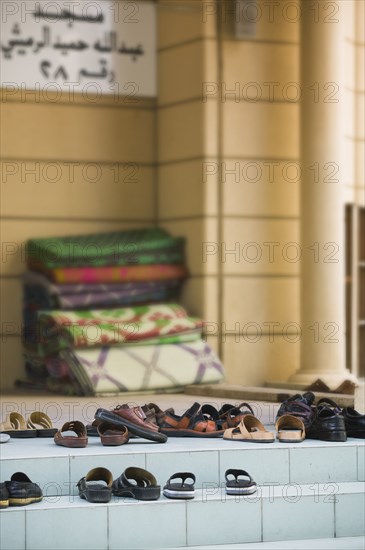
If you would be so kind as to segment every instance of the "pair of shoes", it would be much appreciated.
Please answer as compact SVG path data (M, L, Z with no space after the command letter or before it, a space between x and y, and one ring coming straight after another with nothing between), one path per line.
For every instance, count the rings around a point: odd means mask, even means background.
M161 433L159 426L148 418L142 408L138 406L134 407L125 404L117 406L112 412L102 408L98 409L95 414L95 421L101 423L103 422L115 427L127 428L131 434L160 443L165 443L168 438L164 433Z
M322 398L314 405L315 397L312 392L307 392L302 395L298 394L288 399L282 403L277 414L277 421L284 415L289 414L303 421L305 429L305 434L308 439L313 439L329 441L342 442L346 441L347 437L365 438L365 416L353 409L349 407L341 409L334 401L329 398Z
M41 501L43 498L42 489L35 483L31 482L27 475L22 472L15 472L12 476L10 481L0 483L0 509L6 508L9 506L22 506Z
M128 497L140 500L157 500L160 495L160 488L157 484L156 478L149 472L141 468L132 467L128 468L122 473L120 477L113 481L112 473L106 468L99 467L90 470L86 476L80 479L77 485L80 497L94 503L108 503L111 499L112 495L119 497Z
M57 431L53 426L52 422L48 415L40 411L33 411L27 420L18 412L12 412L6 417L5 421L0 424L0 431L8 435L13 438L48 437L53 437Z
M217 419L213 419L207 412L203 412L203 408L199 403L195 402L185 413L180 416L175 414L174 409L169 409L162 411L156 404L152 403L144 406L143 410L147 417L155 421L164 435L171 437L204 437L209 438L222 436L224 431Z
M60 430L58 430L54 437L54 441L57 445L72 448L83 448L87 446L88 442L87 430L83 423L79 421L71 421L64 424ZM101 443L105 446L119 446L128 442L129 438L128 428L121 426L117 426L102 422L97 425L97 432L101 439Z
M252 414L245 414L236 428L229 428L224 431L223 438L227 440L233 440L246 442L265 443L271 443L275 441L275 435L266 429L264 425Z

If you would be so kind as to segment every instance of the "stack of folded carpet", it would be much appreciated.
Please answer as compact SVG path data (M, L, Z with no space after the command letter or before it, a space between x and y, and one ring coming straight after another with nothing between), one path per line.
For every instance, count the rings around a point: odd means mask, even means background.
M131 389L155 389L157 376L151 374L153 368L141 367L150 363L164 370L168 352L174 350L172 361L177 350L182 353L180 345L188 339L196 347L200 332L198 320L190 320L182 308L167 305L177 298L183 281L187 276L184 250L185 238L171 236L161 227L137 230L55 238L29 240L26 245L27 264L30 270L24 277L23 339L27 378L24 384L64 391L90 394ZM112 383L116 363L124 362L127 355L126 373L133 359L146 373L139 382L129 383L130 376ZM159 388L190 383L192 377L191 372L187 379L170 377L170 383L159 381ZM89 368L84 367L88 362L106 370L99 381L97 372L89 381ZM157 310L153 310L154 319L146 319L147 310L135 306L159 303ZM141 358L135 348L127 353L124 348L142 341L151 345L143 348ZM137 334L119 327L126 322L134 324ZM180 319L184 326L181 335L176 328L176 319ZM161 335L157 328L162 320L168 323L168 327L163 326ZM156 353L160 357L156 364Z

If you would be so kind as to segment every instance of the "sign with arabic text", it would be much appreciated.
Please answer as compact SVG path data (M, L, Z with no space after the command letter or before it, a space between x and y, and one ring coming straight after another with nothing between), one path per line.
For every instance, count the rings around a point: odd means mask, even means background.
M1 87L10 90L33 90L66 91L94 95L111 94L115 96L128 95L151 97L156 95L156 8L153 2L101 0L97 1L79 0L50 1L46 0L23 0L13 1L1 0Z

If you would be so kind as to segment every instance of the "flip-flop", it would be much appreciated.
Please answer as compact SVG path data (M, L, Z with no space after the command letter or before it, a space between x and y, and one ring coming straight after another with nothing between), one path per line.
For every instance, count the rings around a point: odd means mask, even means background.
M57 431L53 426L52 422L49 416L43 412L39 411L32 412L27 421L27 425L28 429L36 429L38 437L54 437Z
M299 418L289 414L285 414L278 418L275 425L276 429L276 435L277 439L281 442L302 442L305 438L305 427L303 421Z
M163 489L163 493L167 498L174 499L193 499L195 495L195 488L194 486L196 479L194 474L189 472L180 472L172 475L167 482ZM176 479L181 479L181 483L173 483L171 482ZM186 483L186 479L191 479L194 483Z
M136 467L128 467L113 483L113 495L120 497L129 497L134 499L147 501L148 500L157 500L160 495L160 487L157 483L156 478L149 471Z
M86 499L88 502L97 503L106 503L110 501L112 496L112 485L113 479L112 474L108 469L101 467L91 469L85 477L81 478L77 484L80 498Z
M112 425L105 422L101 422L97 427L98 435L100 436L101 442L104 446L119 446L127 443L129 439L129 433L126 427Z
M254 416L250 414L246 414L236 428L230 428L224 431L223 439L242 441L246 442L267 443L275 442L275 434L267 430L261 422Z
M71 421L64 424L60 430L58 430L54 436L54 441L56 445L72 448L82 448L86 447L88 443L88 439L85 426L82 422L78 421Z
M0 424L0 431L8 435L13 438L28 438L37 437L37 429L28 429L26 422L24 418L20 413L16 412L11 412L6 418L4 422Z
M257 490L257 486L255 482L252 478L247 471L239 469L229 469L225 472L226 486L226 494L231 495L247 495L255 493ZM229 479L229 476L233 476L235 479ZM242 477L246 479L238 479Z

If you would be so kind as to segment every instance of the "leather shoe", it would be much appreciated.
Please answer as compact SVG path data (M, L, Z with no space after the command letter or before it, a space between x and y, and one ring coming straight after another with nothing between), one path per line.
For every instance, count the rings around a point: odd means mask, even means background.
M35 483L31 482L27 475L22 472L17 472L12 475L11 480L6 482L6 487L9 494L9 506L21 506L30 504L34 502L38 502L42 500L43 496L41 488Z
M342 410L342 415L344 419L346 428L347 436L357 438L365 438L365 414L362 415L353 408L347 407Z

